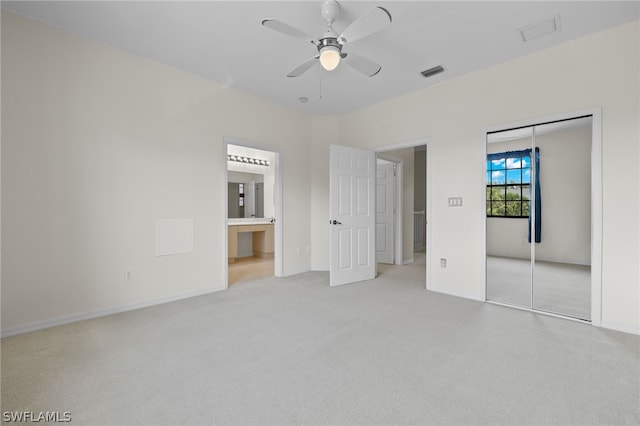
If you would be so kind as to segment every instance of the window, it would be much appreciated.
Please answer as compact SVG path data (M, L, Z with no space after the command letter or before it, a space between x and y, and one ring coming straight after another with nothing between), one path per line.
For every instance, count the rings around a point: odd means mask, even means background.
M529 218L531 186L531 163L530 150L520 151L491 154L487 155L486 168L486 213L488 217Z
M241 207L244 207L244 185L243 183L239 183L238 186L239 200L239 204L237 204Z

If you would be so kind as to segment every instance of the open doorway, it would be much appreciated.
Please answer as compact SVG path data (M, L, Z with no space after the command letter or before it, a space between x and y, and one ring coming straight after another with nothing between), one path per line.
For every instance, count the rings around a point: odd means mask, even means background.
M405 273L418 274L424 277L425 287L429 290L428 255L429 239L428 228L429 222L427 172L427 148L426 141L415 141L409 143L382 147L377 150L378 166L376 209L376 248L379 274L389 273L395 268L405 268ZM393 236L388 231L388 224L392 222L383 214L378 214L389 210L381 204L388 201L389 196L393 196ZM393 242L393 261L389 261L388 250L384 243ZM394 173L392 186L386 176L392 168ZM386 232L381 236L382 231Z
M227 286L281 274L281 227L279 219L280 215L280 188L279 151L234 138L225 138L226 173L227 189L226 193L227 215L226 225L227 235Z

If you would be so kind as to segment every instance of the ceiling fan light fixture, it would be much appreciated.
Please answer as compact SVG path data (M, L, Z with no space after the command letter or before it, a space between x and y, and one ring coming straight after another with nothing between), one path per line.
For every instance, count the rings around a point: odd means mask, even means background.
M338 66L341 57L340 53L340 49L335 46L329 45L321 48L319 60L322 66L325 70L330 71L334 70Z
M298 77L310 69L319 61L323 70L332 71L340 64L342 58L346 58L345 64L367 76L372 77L380 72L382 66L367 58L354 53L350 54L342 51L344 46L354 41L368 36L380 30L392 22L391 14L385 8L378 6L373 8L361 15L349 24L340 35L335 31L332 25L340 10L340 4L335 0L325 0L321 7L321 15L327 24L325 29L319 37L315 38L296 28L274 19L263 19L261 25L287 35L305 40L316 46L318 53L305 61L288 73L286 77Z

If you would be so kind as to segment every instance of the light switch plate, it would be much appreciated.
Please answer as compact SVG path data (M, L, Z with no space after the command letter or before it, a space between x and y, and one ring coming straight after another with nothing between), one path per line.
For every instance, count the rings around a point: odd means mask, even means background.
M448 206L451 207L457 207L462 206L463 202L463 201L462 197L449 197L448 200Z

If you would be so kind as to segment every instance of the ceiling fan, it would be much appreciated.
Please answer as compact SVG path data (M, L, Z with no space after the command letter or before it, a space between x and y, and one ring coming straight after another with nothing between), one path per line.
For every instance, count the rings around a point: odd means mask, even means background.
M354 69L370 77L379 73L381 66L370 59L353 53L348 53L341 51L346 44L370 35L391 23L392 17L388 10L380 6L374 7L351 23L341 34L337 34L332 25L338 14L340 6L336 0L326 0L321 7L321 15L327 23L327 27L317 39L300 30L280 21L273 19L266 19L261 22L263 26L293 37L300 38L310 42L317 47L318 53L301 64L288 73L287 77L298 77L319 62L324 69L328 71L334 70L342 59Z

